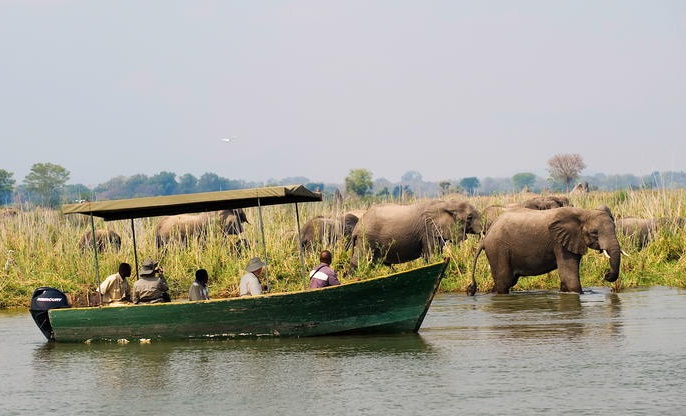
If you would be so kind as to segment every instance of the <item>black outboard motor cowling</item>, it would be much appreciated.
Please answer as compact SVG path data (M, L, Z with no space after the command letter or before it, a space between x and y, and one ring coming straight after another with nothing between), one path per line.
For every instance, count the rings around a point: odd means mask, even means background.
M48 309L65 308L70 307L68 299L64 293L57 289L49 287L40 287L35 289L31 301L30 312L34 320L39 328L49 341L53 341L54 339L52 328L49 320Z

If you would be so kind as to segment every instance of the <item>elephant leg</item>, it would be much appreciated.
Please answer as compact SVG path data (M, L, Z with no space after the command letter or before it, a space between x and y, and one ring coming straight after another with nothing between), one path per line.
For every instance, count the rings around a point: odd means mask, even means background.
M489 252L485 251L488 258L492 276L494 281L494 287L492 292L500 294L507 294L510 292L510 288L514 286L517 280L514 274L514 272L510 263L509 254L507 251L498 252L489 256Z
M572 292L581 293L582 290L579 273L581 256L566 252L562 256L562 260L558 260L558 271L560 278L560 292Z
M514 275L511 268L508 263L505 267L501 267L497 272L493 272L493 276L495 285L493 291L498 294L509 294L511 289L516 283L518 279Z

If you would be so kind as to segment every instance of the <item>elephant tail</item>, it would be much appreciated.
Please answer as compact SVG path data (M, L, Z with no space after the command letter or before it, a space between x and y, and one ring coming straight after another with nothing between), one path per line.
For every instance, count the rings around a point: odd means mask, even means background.
M466 291L468 296L474 296L477 290L477 283L475 278L476 266L478 258L483 250L484 248L483 239L479 244L473 260L472 266L471 281L470 285L468 286Z
M352 270L356 270L358 265L358 262L356 256L355 258L356 250L356 245L358 236L354 234L353 234L350 240L346 244L345 250L350 252L349 256L350 260L350 265Z

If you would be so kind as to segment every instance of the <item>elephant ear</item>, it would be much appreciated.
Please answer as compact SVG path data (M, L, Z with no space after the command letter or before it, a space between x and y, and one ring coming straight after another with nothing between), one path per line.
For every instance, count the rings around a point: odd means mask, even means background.
M584 255L587 251L587 247L582 234L582 225L580 219L575 215L567 211L564 211L555 216L553 222L550 223L549 227L554 239L570 252L580 255Z

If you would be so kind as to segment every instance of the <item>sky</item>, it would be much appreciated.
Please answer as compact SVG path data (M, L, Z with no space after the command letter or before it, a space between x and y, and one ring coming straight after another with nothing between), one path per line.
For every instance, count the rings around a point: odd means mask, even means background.
M69 183L93 186L118 176L153 175L163 171L200 176L208 171L233 180L262 181L302 176L316 182L342 183L352 169L368 169L374 177L397 181L408 171L418 171L426 182L473 177L508 177L526 171L546 176L547 161L556 154L579 153L588 167L582 173L646 175L654 171L682 171L686 169L686 4L683 0L465 1L296 0L292 1L121 0L113 1L41 0L0 0L0 165L20 184L34 163L55 163L70 171Z

